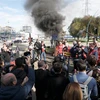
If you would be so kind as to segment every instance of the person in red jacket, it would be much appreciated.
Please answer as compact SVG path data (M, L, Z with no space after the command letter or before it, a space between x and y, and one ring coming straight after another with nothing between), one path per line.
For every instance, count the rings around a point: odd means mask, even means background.
M45 51L46 47L43 41L41 41L41 45L42 45L40 58L41 61L43 57L44 61L46 61L46 51L45 53L46 49Z
M60 40L58 47L58 55L62 55L63 53L64 43L63 45L61 41Z

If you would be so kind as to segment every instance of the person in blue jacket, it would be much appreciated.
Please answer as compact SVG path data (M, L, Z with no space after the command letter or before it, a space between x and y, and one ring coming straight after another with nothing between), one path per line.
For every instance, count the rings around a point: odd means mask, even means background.
M90 76L89 77L86 73L86 65L84 61L83 60L79 60L77 64L78 70L80 72L75 75L79 84L81 84L85 82ZM87 94L89 95L89 99L87 100L98 100L98 94L97 83L95 79L91 77L91 79L87 85L88 87L88 93L89 93L91 94ZM70 80L70 82L75 82L74 77L75 76L73 76L69 78Z
M27 78L28 76L28 80L23 86L21 85L16 85L17 83L17 79L13 73L8 73L4 75L2 75L1 79L0 94L0 100L25 100L32 88L35 82L35 77L34 70L31 66L31 63L29 57L28 59L27 57L26 62L28 66L28 73Z

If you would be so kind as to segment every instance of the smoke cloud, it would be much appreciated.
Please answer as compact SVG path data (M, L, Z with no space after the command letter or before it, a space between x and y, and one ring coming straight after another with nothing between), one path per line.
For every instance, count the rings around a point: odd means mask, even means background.
M63 25L62 24L64 19L65 19L59 12L60 8L61 10L62 1L64 0L27 0L26 6L25 7L27 11L31 11L31 15L33 18L35 24L38 29L44 32L44 33L49 35L54 34L59 34L62 30Z

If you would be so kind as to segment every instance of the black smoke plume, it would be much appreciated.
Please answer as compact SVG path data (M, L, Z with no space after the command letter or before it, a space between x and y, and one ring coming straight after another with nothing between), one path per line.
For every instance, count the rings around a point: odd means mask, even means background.
M64 18L59 12L61 6L59 6L63 3L60 1L64 1L62 0L27 0L27 3L25 8L29 11L31 11L31 14L34 20L35 25L39 28L38 29L42 30L44 33L52 35L50 34L59 34L62 30L63 25L62 25Z

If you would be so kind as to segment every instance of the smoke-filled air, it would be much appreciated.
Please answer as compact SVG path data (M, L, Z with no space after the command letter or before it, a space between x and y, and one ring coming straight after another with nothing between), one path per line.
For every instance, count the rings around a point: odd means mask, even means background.
M35 24L38 29L44 32L44 33L49 35L54 34L59 34L62 30L63 25L62 25L64 18L59 12L61 7L62 3L63 0L27 0L26 6L25 7L27 11L31 11L31 15Z

